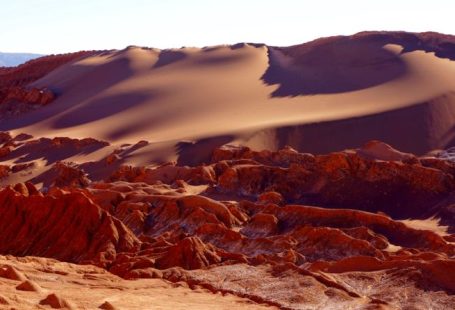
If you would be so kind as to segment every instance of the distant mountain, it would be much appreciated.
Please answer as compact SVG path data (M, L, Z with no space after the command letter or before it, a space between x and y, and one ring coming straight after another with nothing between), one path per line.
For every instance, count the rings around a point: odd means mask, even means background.
M43 55L38 54L24 53L4 53L0 52L0 67L10 67L19 65L29 60L43 56Z

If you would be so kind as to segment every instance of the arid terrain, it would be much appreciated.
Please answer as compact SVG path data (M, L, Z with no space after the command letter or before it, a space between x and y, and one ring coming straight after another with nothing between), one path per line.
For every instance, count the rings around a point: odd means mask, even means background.
M366 32L348 37L332 37L290 47L277 47L255 44L162 50L132 46L123 50L89 51L41 57L19 66L0 69L0 309L346 309L453 309L455 304L455 154L454 147L455 103L455 37L436 33Z

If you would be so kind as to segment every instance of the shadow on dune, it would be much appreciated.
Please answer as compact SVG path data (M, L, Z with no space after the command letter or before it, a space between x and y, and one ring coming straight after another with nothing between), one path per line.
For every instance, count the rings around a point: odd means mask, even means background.
M171 50L162 50L159 55L158 58L157 62L154 64L153 68L159 68L173 63L182 60L187 56L184 52Z
M202 163L209 163L211 160L212 151L232 141L234 137L230 135L222 135L224 136L219 136L201 139L195 142L181 142L177 143L176 148L176 152L178 155L177 165L188 165L193 166Z
M390 111L360 117L317 123L282 127L269 129L269 133L274 136L277 144L275 148L282 148L288 144L300 151L321 154L351 148L356 148L371 140L379 140L385 142L402 151L413 153L417 155L422 155L434 149L443 148L454 145L455 141L453 137L455 117L455 94L449 93L434 97L433 99L410 106Z
M427 101L424 105L426 108L425 121L423 125L428 128L427 139L431 142L432 146L431 150L436 149L447 149L455 146L455 128L454 124L455 120L455 91L450 91Z
M258 48L266 45L263 44L244 43L239 43L229 46L223 46L207 47L203 48L203 52L205 53L204 57L198 59L194 62L199 65L228 65L248 56L242 53L234 53L232 52L223 54L213 55L212 51L213 52L228 48L232 51L245 48L249 46L254 46L252 47Z
M453 138L455 116L455 98L451 96L443 96L444 101L439 100L440 97L415 105L399 109L366 116L317 123L303 124L265 128L261 130L239 134L244 140L243 144L257 150L264 148L276 150L289 146L301 152L306 152L316 154L325 154L348 149L357 148L372 140L379 140L385 142L402 151L422 155L432 150L450 145L455 145L449 138ZM206 162L214 148L234 140L231 136L216 136L210 138L202 139L195 143L179 143L178 150L180 155L179 162L187 164ZM446 119L435 126L431 118L434 113L441 113L450 114ZM445 135L449 135L444 139L440 139ZM450 141L447 145L445 141Z
M231 55L213 56L205 57L197 60L194 62L198 65L205 65L209 66L214 65L228 65L234 63L239 60L243 58L245 56L238 54L240 55L235 55L229 54Z
M450 138L446 140L445 141L445 142L438 147L438 149L442 149L444 150L451 149L455 147L455 126L448 131L446 137L449 136Z
M445 136L446 137L447 141L443 147L441 148L446 149L455 147L455 126L451 128L448 130ZM450 138L447 139L447 137L448 137Z
M73 145L68 145L61 148L55 146L50 139L42 138L34 143L30 143L16 150L10 155L4 158L4 160L14 160L14 164L24 163L41 159L46 159L46 165L50 165L58 161L63 161L71 157L81 155L88 155L107 146L101 143L97 143L79 148Z
M135 118L134 121L118 123L108 134L107 139L115 141L127 137L132 134L143 131L147 131L151 132L155 129L161 126L161 127L169 121L165 113L144 113L142 118Z
M110 62L90 68L74 65L70 68L65 68L66 71L58 72L58 77L61 81L58 88L52 90L58 94L60 94L53 103L37 110L13 119L8 120L0 124L0 130L6 131L35 124L44 121L72 108L83 104L84 101L94 96L100 92L124 80L133 74L130 65L129 59L125 58L120 58ZM76 77L71 78L67 81L67 75L76 74ZM70 81L72 85L65 85Z
M241 43L237 43L230 46L231 49L234 50L244 48L248 46L248 45L251 46L258 48L266 45L262 43L251 43L239 42Z
M322 154L352 148L356 148L371 140L379 140L385 142L402 151L411 152L415 154L423 154L427 152L432 148L427 138L428 128L425 117L428 112L428 108L426 104L419 104L413 106L377 114L355 118L309 124L294 126L286 126L274 129L276 138L278 143L277 148L282 148L287 145L291 146L302 152L309 152L315 154Z
M406 65L396 54L383 48L381 43L354 43L349 40L345 40L332 44L326 44L309 49L295 55L295 51L289 54L274 48L269 48L269 66L262 79L267 85L280 85L271 95L273 97L281 97L323 94L333 94L359 90L382 84L397 78L405 74L407 70Z
M120 94L106 97L90 101L73 109L72 109L55 120L53 127L58 129L81 125L85 124L109 117L127 110L131 108L135 108L146 103L147 99L151 99L154 95L142 93L129 93L125 94Z
M403 49L402 53L420 50L427 52L434 52L437 57L455 60L455 37L433 33L372 32L363 32L350 37L342 36L324 38L303 44L289 47L279 48L269 47L269 67L261 78L267 85L280 85L270 96L275 97L280 97L323 94L333 94L359 90L379 85L397 78L406 73L407 67L398 55L383 47L388 44L400 45Z

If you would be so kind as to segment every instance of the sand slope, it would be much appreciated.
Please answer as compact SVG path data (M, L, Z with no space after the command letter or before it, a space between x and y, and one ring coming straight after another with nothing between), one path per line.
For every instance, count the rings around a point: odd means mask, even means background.
M454 120L455 62L435 55L441 51L423 44L409 43L408 35L397 34L399 38L366 34L358 39L334 39L287 48L274 48L263 45L243 44L205 48L186 48L171 50L161 50L133 47L118 51L104 52L61 67L34 83L33 86L50 88L60 95L53 104L0 125L0 129L26 132L41 136L93 137L117 143L134 142L144 139L152 142L148 153L168 154L167 158L176 159L178 154L192 152L191 143L196 143L201 154L202 145L209 149L224 143L240 143L259 148L277 149L288 143L302 151L325 152L357 146L371 139L383 140L405 151L420 153L450 145L453 139L452 124Z

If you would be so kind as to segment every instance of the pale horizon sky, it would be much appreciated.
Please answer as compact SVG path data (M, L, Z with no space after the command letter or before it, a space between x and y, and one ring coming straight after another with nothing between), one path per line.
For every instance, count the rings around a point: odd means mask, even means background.
M0 0L0 52L20 52L50 54L88 50L121 49L131 45L164 48L187 46L199 47L242 42L264 43L276 46L284 46L303 43L320 37L336 35L348 35L367 30L401 30L414 32L433 31L449 34L455 34L455 23L452 18L455 7L455 0L435 0L431 1L417 0L385 0L381 1L359 0L330 1L326 0L242 0L227 0L221 1L211 0L130 0L126 1L112 0Z

